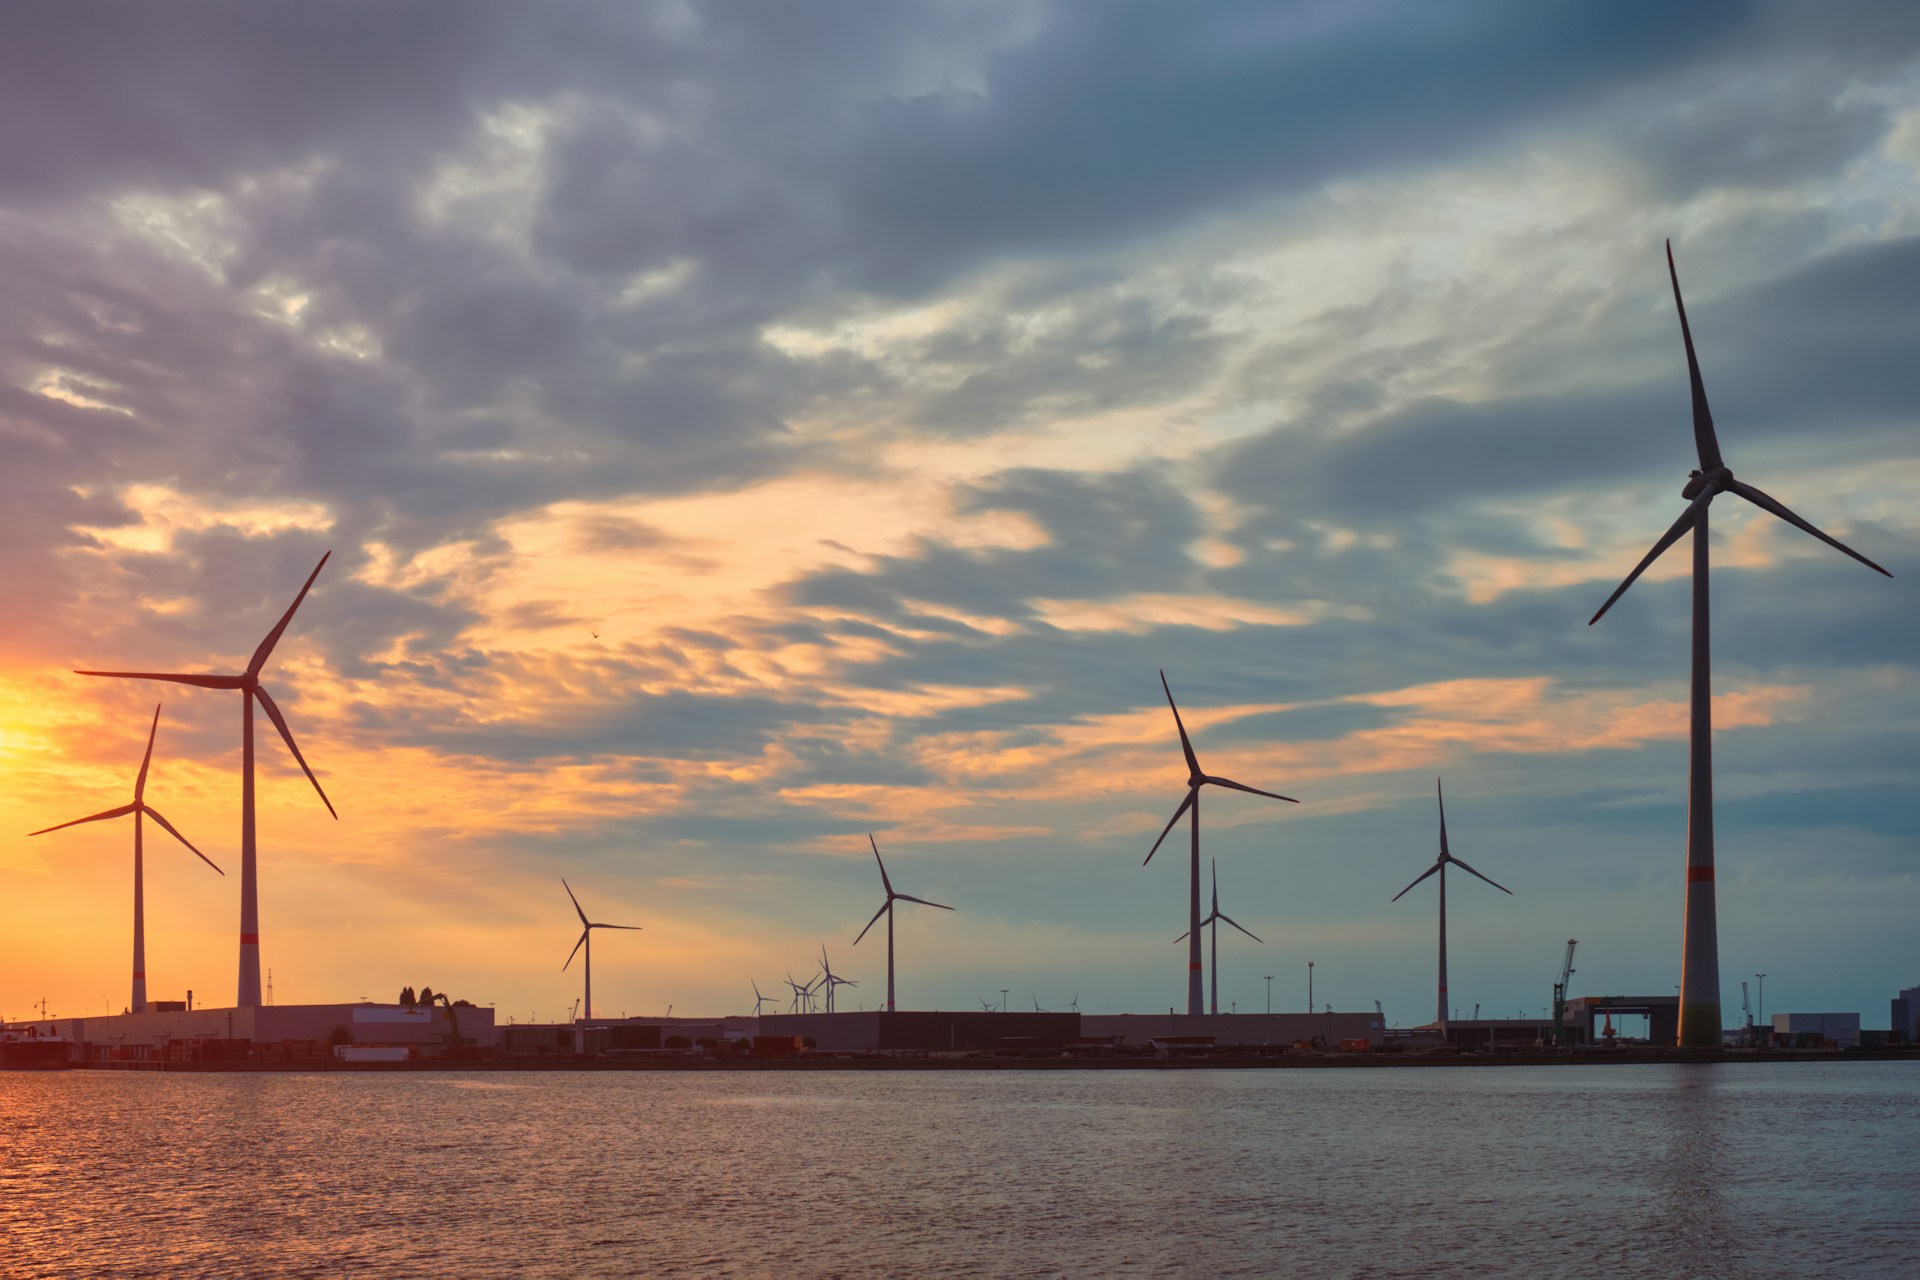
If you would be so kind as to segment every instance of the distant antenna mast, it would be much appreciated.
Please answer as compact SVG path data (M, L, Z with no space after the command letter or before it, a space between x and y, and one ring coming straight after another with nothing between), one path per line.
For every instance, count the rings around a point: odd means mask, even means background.
M266 1003L270 1005L274 1004L272 971L269 967L267 982L267 999Z

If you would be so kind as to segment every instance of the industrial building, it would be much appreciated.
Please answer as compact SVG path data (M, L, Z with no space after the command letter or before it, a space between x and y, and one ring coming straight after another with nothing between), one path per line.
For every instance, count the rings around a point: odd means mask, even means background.
M338 1046L355 1046L406 1050L409 1057L443 1057L455 1047L455 1022L461 1047L490 1050L496 1044L493 1009L479 1006L410 1006L359 1002L350 1004L282 1005L195 1009L152 1007L146 1012L94 1017L65 1017L8 1023L9 1030L70 1039L78 1059L112 1061L296 1061L334 1057Z
M1218 1047L1289 1046L1297 1042L1338 1043L1363 1040L1376 1047L1384 1040L1380 1020L1375 1012L1316 1014L1136 1015L1093 1015L1068 1012L984 1011L868 1011L856 1013L766 1014L759 1019L759 1034L810 1038L820 1050L892 1052L993 1052L1044 1046L1065 1047L1066 1042L1104 1040L1132 1048L1170 1040L1207 1041Z
M1831 1013L1776 1013L1770 1018L1774 1044L1790 1048L1816 1048L1830 1046L1845 1048L1859 1047L1861 1040L1860 1015L1856 1013Z
M1920 1044L1920 985L1900 990L1891 1003L1890 1038L1894 1043Z

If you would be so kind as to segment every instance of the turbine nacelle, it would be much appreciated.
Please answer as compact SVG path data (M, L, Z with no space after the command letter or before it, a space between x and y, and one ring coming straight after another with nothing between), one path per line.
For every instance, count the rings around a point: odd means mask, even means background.
M1697 469L1690 472L1690 478L1682 491L1682 496L1690 500L1698 498L1702 494L1710 491L1717 494L1734 488L1734 476L1730 469L1723 465L1704 471Z

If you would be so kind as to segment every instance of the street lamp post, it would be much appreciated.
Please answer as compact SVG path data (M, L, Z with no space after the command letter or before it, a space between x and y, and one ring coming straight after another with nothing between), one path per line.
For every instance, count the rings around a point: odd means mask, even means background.
M1766 974L1759 972L1756 976L1758 983L1759 1020L1765 1025L1764 1002L1764 979Z
M1269 1017L1271 1014L1271 984L1273 977L1272 975L1265 975L1266 989L1266 1012Z
M1314 1006L1313 999L1313 976L1314 962L1310 960L1308 964L1308 1000L1307 1007L1310 1014L1313 1010Z

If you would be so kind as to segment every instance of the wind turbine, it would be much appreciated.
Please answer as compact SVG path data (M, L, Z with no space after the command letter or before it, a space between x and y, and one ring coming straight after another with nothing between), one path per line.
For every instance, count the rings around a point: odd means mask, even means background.
M1693 532L1691 690L1687 862L1678 1040L1681 1047L1717 1048L1722 1044L1715 894L1711 745L1708 508L1715 495L1730 491L1886 576L1891 573L1814 526L1769 495L1735 478L1721 457L1668 240L1667 251L1670 279L1686 352L1691 389L1694 437L1699 465L1681 492L1690 504L1589 621L1592 626L1660 555L1689 530Z
M834 1012L835 998L835 989L840 985L858 985L857 981L841 978L831 971L827 956L826 947L822 944L822 964L825 986L825 1011L830 1014Z
M161 814L143 800L161 707L156 705L148 743L135 783L133 801L129 804L30 833L37 835L87 823L116 818L130 814L134 816L133 958L130 1010L135 1013L145 1012L147 1007L144 941L143 840L143 817L150 816L167 832L223 876L223 871L174 828Z
M1447 965L1445 868L1450 862L1511 896L1511 891L1493 881L1450 853L1444 815L1444 801L1439 779L1436 779L1436 792L1439 803L1440 835L1440 849L1436 862L1391 900L1396 902L1420 882L1432 875L1439 873L1438 1012L1436 1022L1444 1028L1448 1021L1448 988Z
M804 985L794 982L789 971L786 977L786 982L794 994L789 1012L797 1013L813 1011L813 988L818 979L818 974Z
M770 998L762 995L757 988L757 981L750 980L755 995L754 1016L757 1018L760 1014L762 1006L769 1002Z
M583 931L563 967L563 972L569 967L574 956L580 952L582 947L586 948L584 963L584 1007L586 1020L592 1021L591 986L591 957L590 934L593 929L601 928L640 931L641 927L610 924L589 921L569 885L563 878L563 884L583 926Z
M96 671L76 671L81 675L165 681L210 689L242 691L243 708L242 725L242 828L241 907L237 1007L253 1007L261 1004L254 770L254 703L258 701L331 814L337 819L337 813L299 750L282 713L259 680L260 672L331 553L324 554L284 615L259 644L242 674L230 675Z
M1209 928L1210 953L1208 962L1211 974L1210 1012L1218 1014L1218 983L1217 930L1219 922L1225 922L1257 942L1263 941L1218 909L1217 861L1209 859L1212 872L1212 910L1210 915L1200 921L1200 926ZM1187 935L1183 933L1175 942L1185 939Z
M897 899L952 911L952 907L896 892L892 888L874 839L870 832L870 841L881 872L887 900L863 929L855 941L856 946L883 914L888 918L888 977L886 1010L892 1013L895 1009L894 955L894 904Z
M1199 853L1200 845L1199 788L1209 784L1298 804L1293 798L1256 789L1223 777L1207 775L1201 768L1181 719L1162 669L1160 677L1175 719L1183 753L1190 773L1187 793L1143 862L1148 864L1182 814L1191 811L1190 906L1189 943L1189 966L1188 979L1189 1015L1198 1016L1202 1008L1202 987L1199 930L1201 922Z

